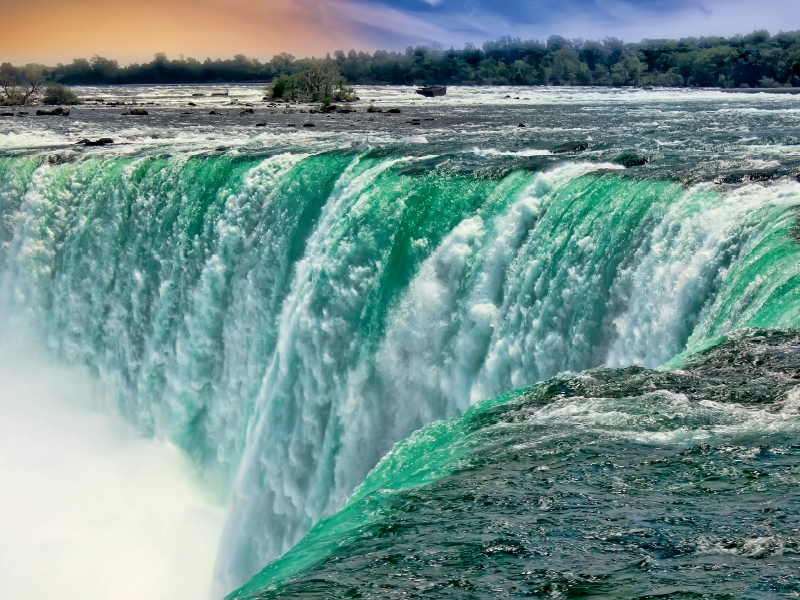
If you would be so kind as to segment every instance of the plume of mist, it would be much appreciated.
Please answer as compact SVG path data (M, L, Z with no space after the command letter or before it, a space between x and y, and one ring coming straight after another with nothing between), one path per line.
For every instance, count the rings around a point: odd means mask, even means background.
M209 595L213 565L225 510L196 473L188 458L172 444L140 438L119 415L98 408L99 394L91 377L82 370L54 365L24 335L0 329L0 539L0 587L3 597L27 600L54 598L65 600L201 600Z

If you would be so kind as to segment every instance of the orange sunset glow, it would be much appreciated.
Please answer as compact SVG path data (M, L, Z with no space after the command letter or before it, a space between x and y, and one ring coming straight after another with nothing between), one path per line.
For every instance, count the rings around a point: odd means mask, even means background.
M201 60L240 53L263 59L269 58L275 53L285 51L304 56L352 46L359 41L327 3L278 0L251 2L244 0L144 0L134 3L121 0L111 0L99 3L92 0L76 0L66 5L48 0L33 0L29 2L11 5L3 10L3 34L0 38L0 60L15 63L39 62L50 64L98 54L117 59L122 63L151 60L154 52L166 52L172 59L181 54Z

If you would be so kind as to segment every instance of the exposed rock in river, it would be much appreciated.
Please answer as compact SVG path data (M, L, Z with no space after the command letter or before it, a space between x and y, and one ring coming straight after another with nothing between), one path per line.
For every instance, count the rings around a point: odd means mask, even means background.
M589 142L568 142L563 144L554 147L551 151L555 154L570 153L576 153L584 151L589 148Z
M76 145L82 145L87 147L94 146L103 146L113 144L114 140L110 138L100 138L94 141L87 139L83 139L77 142L76 141Z
M61 107L57 107L49 110L47 109L40 109L36 111L36 116L68 116L70 113L70 109Z

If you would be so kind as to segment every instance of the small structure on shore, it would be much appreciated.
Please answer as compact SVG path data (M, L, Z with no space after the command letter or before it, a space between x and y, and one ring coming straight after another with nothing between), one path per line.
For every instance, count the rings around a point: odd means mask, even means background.
M427 86L416 89L416 93L422 95L426 97L435 97L447 95L446 94L447 89L446 86Z

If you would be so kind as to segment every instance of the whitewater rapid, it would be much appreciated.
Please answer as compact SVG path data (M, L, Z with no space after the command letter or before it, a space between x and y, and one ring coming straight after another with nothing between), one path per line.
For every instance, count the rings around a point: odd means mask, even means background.
M786 180L727 189L708 183L688 185L664 179L630 177L620 165L569 159L539 172L519 168L487 176L438 163L435 156L352 149L323 152L282 152L267 157L189 154L48 161L37 157L0 157L0 244L2 307L22 313L52 353L68 363L85 364L141 433L177 443L231 498L215 570L216 594L228 593L293 545L319 520L339 509L391 446L429 422L461 415L476 401L566 372L607 364L656 367L689 347L745 326L794 327L800 319L796 300L800 261L792 233L800 197L800 184Z

